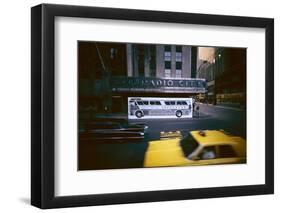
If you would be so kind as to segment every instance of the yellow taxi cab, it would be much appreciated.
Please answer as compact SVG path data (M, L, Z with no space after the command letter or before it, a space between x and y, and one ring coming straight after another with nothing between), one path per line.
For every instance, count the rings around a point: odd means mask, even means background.
M167 133L161 132L160 136L160 140L150 142L144 158L144 167L153 167L176 166L195 166L200 165L223 164L246 163L246 142L243 138L230 135L222 130L202 130L200 131L191 131L188 136L184 137L178 132L171 132Z

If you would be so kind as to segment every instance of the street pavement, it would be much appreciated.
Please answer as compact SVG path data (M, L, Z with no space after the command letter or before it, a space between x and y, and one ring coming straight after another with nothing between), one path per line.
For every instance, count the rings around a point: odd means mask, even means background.
M103 169L124 168L134 168L143 167L144 156L150 141L160 139L160 131L181 131L183 135L187 135L191 130L217 130L222 129L234 135L240 136L246 139L246 113L243 109L227 107L203 104L199 104L199 117L189 118L161 119L138 119L130 120L131 123L145 123L149 126L148 131L148 141L140 143L132 143L125 141L121 144L91 144L84 147L85 151L83 156L79 156L79 169L82 170Z
M149 140L159 139L160 131L182 131L185 136L189 131L196 130L215 130L222 129L232 134L246 138L246 115L245 111L239 108L235 108L203 104L199 104L199 117L191 118L160 119L144 119L140 120L134 119L129 122L136 123L146 123L149 127L148 131L149 135Z

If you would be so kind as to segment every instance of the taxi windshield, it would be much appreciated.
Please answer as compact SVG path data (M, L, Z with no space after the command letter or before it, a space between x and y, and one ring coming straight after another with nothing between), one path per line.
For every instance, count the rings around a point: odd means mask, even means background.
M185 155L187 157L196 150L196 149L199 145L197 141L192 137L193 136L189 134L189 135L185 137L182 140L181 138L180 144Z

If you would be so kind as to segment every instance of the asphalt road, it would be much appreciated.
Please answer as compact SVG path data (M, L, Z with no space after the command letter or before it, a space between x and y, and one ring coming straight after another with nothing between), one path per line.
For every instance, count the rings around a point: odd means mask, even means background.
M181 131L183 135L187 135L190 130L213 130L222 129L232 134L246 138L246 123L245 121L246 117L245 110L210 105L200 104L199 117L194 118L158 119L150 119L130 120L130 122L134 123L138 122L145 123L149 126L148 133L148 141L159 139L160 133L162 131ZM79 170L107 169L122 168L136 168L143 167L144 156L148 146L148 142L138 143L130 143L125 141L121 144L97 144L93 143L83 144L79 143Z
M152 119L132 120L129 122L135 123L139 122L146 123L149 127L148 131L150 140L159 139L159 133L162 131L176 131L178 130L183 132L183 134L188 134L189 131L194 130L215 130L222 129L233 134L241 137L246 138L246 116L245 111L238 108L233 108L217 106L203 104L199 104L199 117L193 118L192 119L188 118L162 119Z

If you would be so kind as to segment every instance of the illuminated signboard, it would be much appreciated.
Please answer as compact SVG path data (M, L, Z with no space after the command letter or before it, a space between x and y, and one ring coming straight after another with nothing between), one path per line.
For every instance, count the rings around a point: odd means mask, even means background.
M125 92L163 92L170 93L168 92L177 93L183 93L181 92L190 93L206 93L206 83L205 79L166 79L146 77L114 77L110 79L110 83L112 91Z

